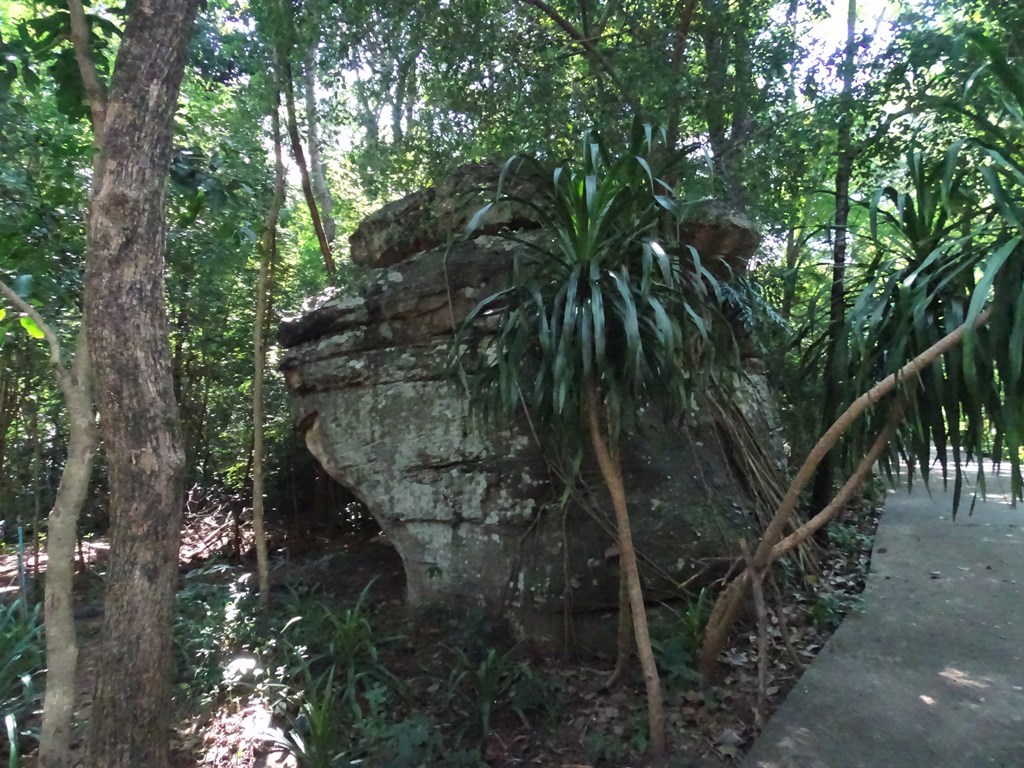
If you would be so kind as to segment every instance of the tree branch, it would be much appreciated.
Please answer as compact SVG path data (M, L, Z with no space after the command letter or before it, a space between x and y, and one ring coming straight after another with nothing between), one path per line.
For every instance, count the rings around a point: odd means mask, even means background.
M43 318L38 311L23 299L1 279L0 281L0 293L17 309L29 317L39 328L48 344L50 352L50 361L58 376L62 378L68 376L67 371L63 363L61 347L59 339L51 327Z
M74 53L83 82L91 113L94 135L94 147L102 147L107 104L105 90L101 82L90 52L90 32L81 0L68 0L71 26L71 37Z
M552 6L543 0L519 0L520 3L535 7L547 16L557 26L564 31L571 41L579 45L593 62L603 69L625 100L632 106L637 106L630 92L619 77L615 69L596 46L592 39L583 34Z
M597 36L603 35L605 29L611 17L617 9L618 4L618 0L608 0L605 5L603 12L594 29L593 33Z

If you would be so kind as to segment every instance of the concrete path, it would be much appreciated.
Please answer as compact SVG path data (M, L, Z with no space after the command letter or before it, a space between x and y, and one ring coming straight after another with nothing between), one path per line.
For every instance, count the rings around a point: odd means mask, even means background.
M967 496L955 523L951 522L951 498L933 478L931 497L923 487L890 493L878 531L862 611L847 618L771 720L742 765L747 768L1024 768L1024 508L1011 508L1003 492L1009 485L989 480L988 502L979 501L971 517Z

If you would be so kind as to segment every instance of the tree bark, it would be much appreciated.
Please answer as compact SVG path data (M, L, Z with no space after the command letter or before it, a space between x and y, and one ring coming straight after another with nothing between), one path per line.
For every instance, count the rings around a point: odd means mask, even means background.
M21 410L27 386L23 379L16 374L11 378L0 379L0 498L5 498L8 484L5 468L7 457L8 435L11 427ZM17 297L12 290L9 295Z
M666 100L666 144L670 152L675 151L680 137L681 111L687 46L689 41L690 31L700 0L678 0L676 8L677 21L672 38L672 48L669 64L669 70L671 74L671 89Z
M307 165L297 122L292 71L285 52L280 52L277 58L280 64L280 77L279 82L283 82L287 120L287 129L293 155L300 172L301 184L328 276L333 276L336 271L336 266L322 222L312 186L309 169Z
M8 301L31 317L43 333L49 347L51 365L66 402L69 425L68 455L48 521L47 553L48 557L44 605L47 666L42 725L38 762L39 768L65 768L72 763L70 750L75 702L77 650L72 604L72 581L77 522L87 494L97 442L91 385L91 366L84 327L80 331L74 360L70 371L64 366L58 337L40 315L0 280L0 292Z
M79 72L90 108L93 128L93 146L98 149L102 146L104 138L104 128L106 120L106 95L91 55L90 30L86 19L82 0L68 0L72 45Z
M327 182L325 168L320 155L318 128L319 124L316 105L316 73L317 69L316 44L310 47L307 54L304 73L305 101L311 184L319 205L324 234L329 245L334 243L337 227L332 215L333 201Z
M822 425L831 424L838 412L840 400L840 379L845 363L845 267L847 252L847 232L850 203L849 189L854 160L851 132L853 115L853 82L855 57L856 0L849 0L848 5L846 49L842 66L843 88L840 96L837 143L836 199L833 244L833 261L828 336L823 386ZM831 497L835 471L834 453L830 453L823 457L815 478L812 494L813 508L822 508Z
M72 600L74 555L78 519L86 498L97 443L87 344L83 328L71 371L60 381L68 411L69 430L68 454L48 523L44 616L47 651L46 683L38 765L42 768L62 768L70 764L70 750L75 702L77 649Z
M632 621L630 605L630 596L628 579L620 557L619 580L619 592L617 637L616 642L616 663L606 683L607 688L615 687L623 678L628 667L631 649L631 627Z
M173 117L198 0L152 0L134 5L122 38L108 95L104 138L98 159L88 231L85 282L85 319L94 368L101 431L110 474L110 558L86 765L90 768L165 768L168 763L173 668L172 636L185 464L173 388L163 280L165 240L164 197L172 144Z
M263 493L264 423L263 392L264 388L266 319L268 313L272 263L275 250L276 231L278 218L285 196L285 178L282 154L279 112L280 106L279 96L275 93L274 108L271 116L275 158L275 185L272 199L267 210L261 246L260 272L257 291L257 309L253 333L254 346L253 411L252 503L253 511L253 527L256 546L260 604L266 606L269 600L269 567L264 522Z
M663 703L659 676L651 645L646 615L646 610L635 551L633 544L621 469L616 457L612 455L600 424L599 413L600 402L596 385L592 380L585 383L586 409L591 442L604 480L611 496L615 513L620 553L620 567L624 569L629 595L629 599L638 654L643 672L647 696L651 756L659 761L664 755L666 748Z

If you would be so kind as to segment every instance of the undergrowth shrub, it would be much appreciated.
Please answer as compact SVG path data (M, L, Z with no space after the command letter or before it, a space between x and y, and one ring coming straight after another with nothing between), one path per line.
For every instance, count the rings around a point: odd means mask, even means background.
M711 592L705 589L689 600L681 610L665 609L672 610L672 617L656 623L652 628L652 645L661 678L666 685L679 689L689 689L700 683L700 675L696 668L696 661L703 639L704 630L711 610Z
M45 652L41 608L39 604L28 608L20 599L9 604L0 606L0 719L6 722L4 739L12 750L17 750L17 740L32 736L23 725L39 704L42 689L41 685L45 664Z
M277 744L293 756L298 768L347 768L358 765L379 768L483 768L483 750L498 717L554 724L560 715L558 692L551 682L537 678L508 642L509 633L473 613L445 617L451 645L439 641L420 649L401 636L382 633L368 603L369 584L353 605L342 608L330 605L333 596L299 584L261 612L247 574L225 565L211 565L189 574L180 593L176 638L181 669L181 701L212 706L230 702L230 697L254 693L270 705L283 727ZM401 680L389 667L396 662L402 666Z

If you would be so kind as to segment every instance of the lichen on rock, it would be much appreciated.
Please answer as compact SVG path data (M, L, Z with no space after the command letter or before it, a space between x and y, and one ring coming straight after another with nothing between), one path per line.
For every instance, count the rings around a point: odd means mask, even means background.
M366 220L353 237L353 258L373 267L366 282L347 290L334 290L281 324L280 339L287 350L282 363L296 418L309 448L327 472L364 502L405 561L409 602L470 601L511 618L522 633L542 647L561 644L566 605L579 615L606 616L617 604L617 564L611 511L596 468L585 463L573 502L559 507L550 469L525 424L510 424L502 429L485 427L471 415L466 396L445 370L453 330L481 299L503 286L518 244L496 234L498 227L531 226L517 214L498 216L489 232L468 240L458 237L481 198L470 192L497 175L495 169L477 170L392 204ZM749 532L751 501L708 410L699 408L686 423L666 423L651 411L642 430L624 436L621 451L637 546L651 599L672 597L687 578L737 551L738 540ZM714 222L688 224L714 258L726 259L732 270L745 267L759 236L745 219L716 208ZM759 379L748 394L737 399L768 442L774 441L772 408Z

